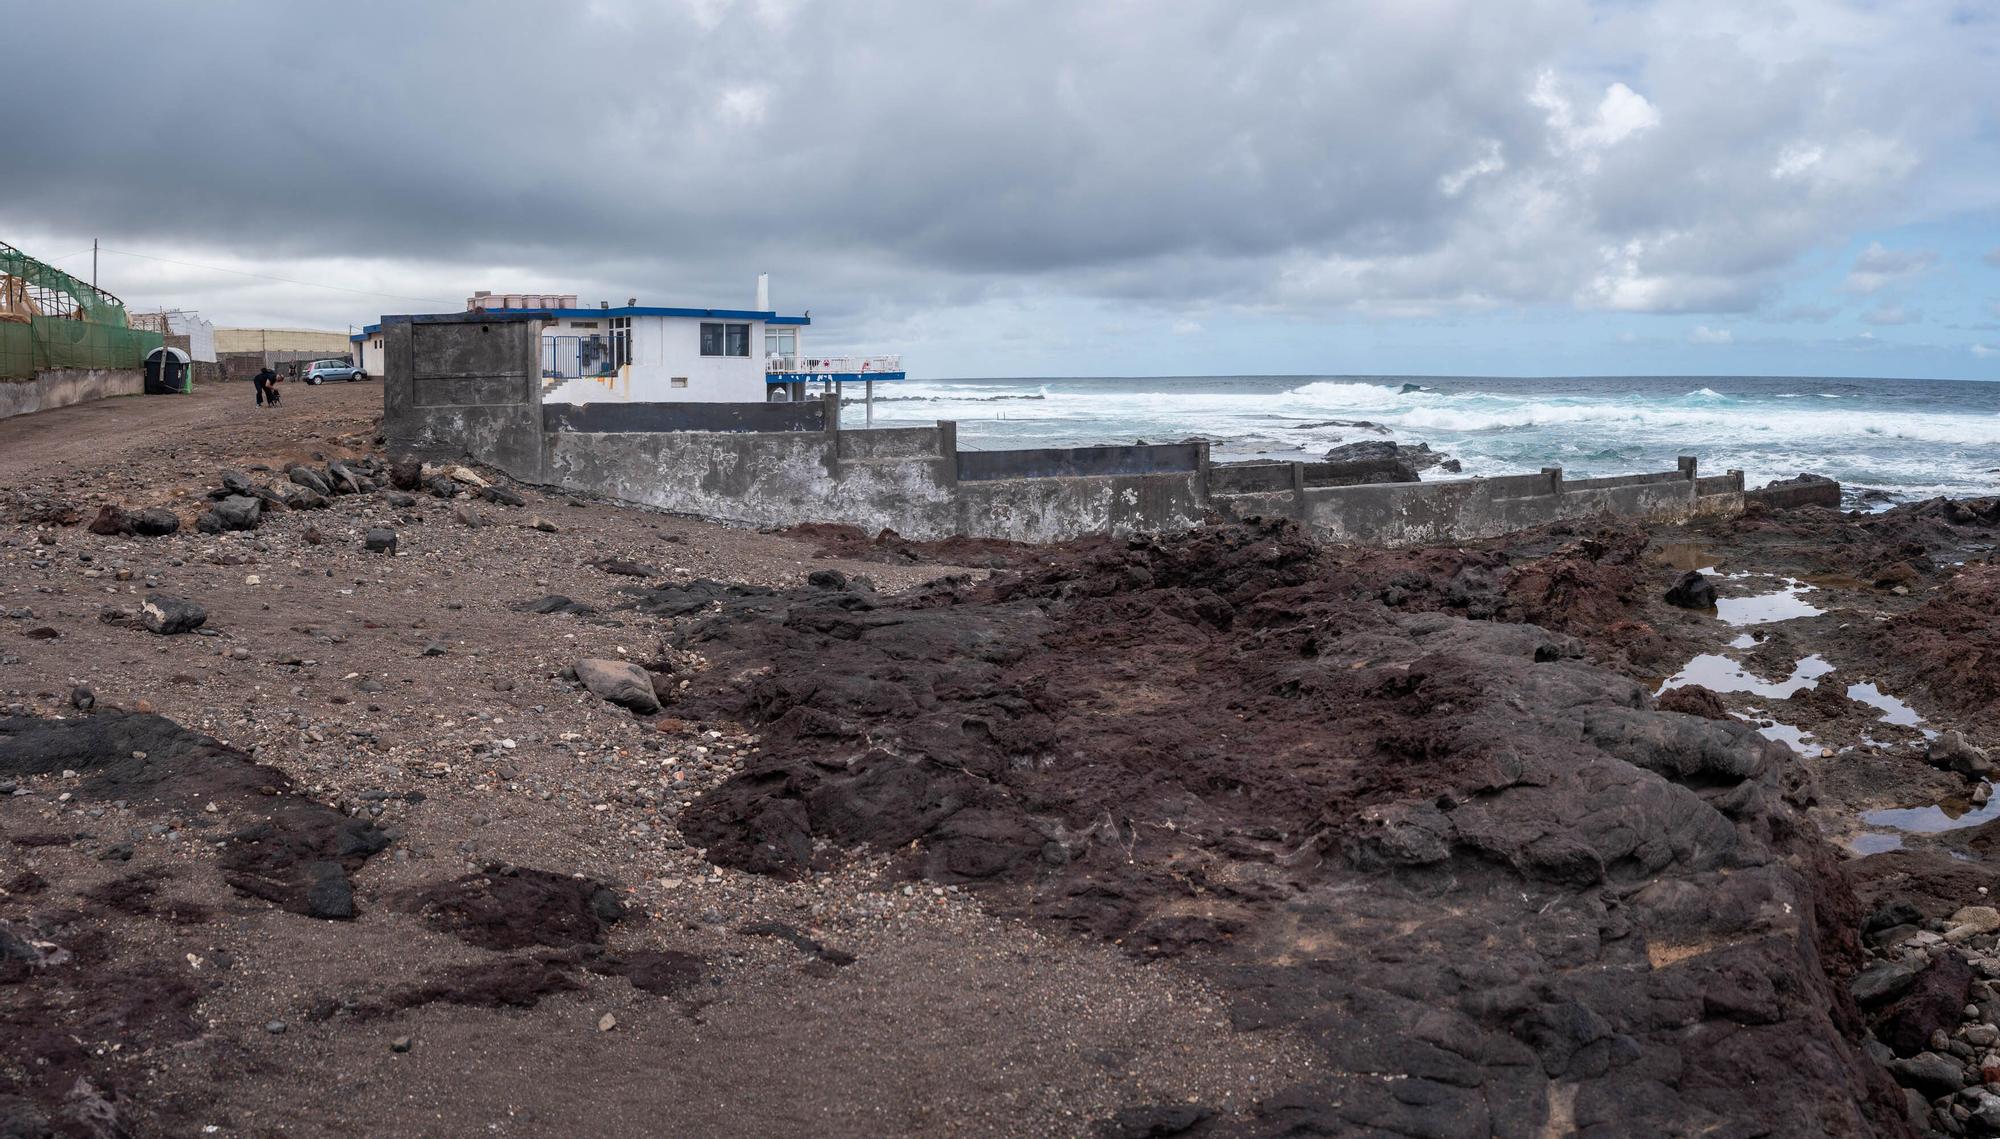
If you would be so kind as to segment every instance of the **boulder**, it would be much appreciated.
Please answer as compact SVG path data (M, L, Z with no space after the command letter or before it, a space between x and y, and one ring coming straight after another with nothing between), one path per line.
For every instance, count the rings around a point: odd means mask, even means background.
M334 491L325 476L315 469L301 465L291 467L287 474L290 481L323 496L331 495Z
M1956 1060L1935 1052L1923 1051L1909 1058L1893 1061L1889 1067L1897 1082L1920 1091L1931 1097L1950 1095L1967 1086L1963 1065Z
M389 465L388 476L390 485L399 491L413 491L419 489L423 483L422 463L414 458L404 457L394 461Z
M1699 571L1688 571L1682 575L1664 595L1664 599L1668 604L1687 609L1713 609L1716 605L1716 595L1713 585Z
M337 494L356 494L363 493L371 487L364 485L363 479L348 465L338 460L327 463L327 480Z
M445 475L434 475L424 481L424 488L435 497L444 498L453 498L460 492L459 484Z
M1324 457L1324 461L1332 463L1365 462L1401 462L1416 472L1451 464L1450 469L1457 469L1455 461L1443 453L1433 451L1427 443L1404 444L1386 440L1366 440L1332 447Z
M660 704L649 675L637 665L629 662L601 659L582 659L575 664L577 679L590 691L605 700L643 714L659 712Z
M102 505L88 525L89 531L96 534L109 536L128 534L133 532L132 520L121 507L111 504Z
M1913 980L1903 995L1880 1012L1873 1026L1877 1038L1900 1056L1914 1056L1928 1048L1933 1032L1954 1030L1961 1023L1973 976L1968 960L1954 949L1933 958Z
M300 483L287 481L283 483L274 484L273 490L276 495L288 508L297 510L324 509L329 503L325 496Z
M158 635L174 635L193 631L203 626L208 618L204 608L190 600L159 594L149 594L140 608L140 622L144 628Z
M1947 730L1930 743L1925 756L1932 766L1952 771L1970 777L1984 777L1992 771L1992 762L1985 751L1969 743L1959 730Z
M397 535L395 531L386 527L373 527L364 534L363 544L366 551L390 554L394 554L397 548Z
M1727 721L1732 719L1718 693L1701 685L1684 685L1670 689L1655 699L1655 707L1661 710L1697 716L1708 720Z
M132 528L135 533L144 536L164 536L176 533L180 528L180 519L173 511L155 506L141 511L131 518Z
M220 497L232 495L254 495L254 485L248 476L242 472L227 469L221 473L221 488L224 493Z
M242 531L255 529L261 520L263 505L260 499L249 496L233 495L212 503L208 510L197 520L197 527L205 532Z

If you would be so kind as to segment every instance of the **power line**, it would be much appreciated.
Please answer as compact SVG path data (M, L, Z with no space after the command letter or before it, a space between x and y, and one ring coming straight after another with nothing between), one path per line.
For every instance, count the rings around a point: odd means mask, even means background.
M310 282L145 254L103 247L102 252L114 253L159 262L261 279L305 287L317 288L365 296L414 301L430 304L450 304L435 298L430 298L374 292L315 282Z

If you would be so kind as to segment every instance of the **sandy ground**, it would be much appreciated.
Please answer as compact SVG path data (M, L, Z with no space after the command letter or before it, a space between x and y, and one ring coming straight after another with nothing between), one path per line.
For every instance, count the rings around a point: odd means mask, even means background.
M324 922L245 899L220 883L202 805L167 811L87 800L60 774L26 780L0 804L0 858L46 885L0 897L0 915L65 921L101 933L108 970L179 971L198 991L192 1030L153 1033L108 1023L92 1041L133 1133L245 1135L1074 1135L1130 1103L1244 1104L1315 1062L1285 1031L1239 1032L1203 985L1176 969L990 916L956 890L910 885L863 859L837 873L786 883L712 867L681 841L673 821L686 801L735 770L756 739L662 730L586 693L561 674L578 657L649 659L659 647L653 620L615 608L634 579L591 567L607 557L647 564L662 579L794 585L819 567L867 575L891 591L948 570L830 561L786 538L528 491L525 508L477 503L486 525L470 528L436 497L396 510L379 494L334 499L330 509L273 514L254 532L143 539L25 521L0 533L0 644L6 703L17 713L72 716L71 689L88 687L98 708L153 711L254 754L324 801L388 829L394 844L356 874L356 920ZM286 463L367 453L380 407L379 385L289 386L280 409L254 408L247 385L211 385L191 397L122 399L0 422L0 475L19 517L54 501L172 506L189 522L225 467L268 480ZM325 1010L364 1003L486 954L435 930L406 901L412 892L498 863L612 882L635 915L611 929L610 951L675 950L701 959L701 981L676 1001L638 991L621 978L579 974L580 989L507 1010L432 1003L369 1023ZM207 635L162 636L100 622L99 613L154 591L192 599L208 609ZM93 889L152 874L191 921L131 917L86 902ZM856 959L833 967L776 938L736 932L758 921L784 922ZM518 612L511 605L557 592L598 610L596 617ZM398 531L395 557L364 552L359 539L371 525ZM130 861L99 857L125 843Z

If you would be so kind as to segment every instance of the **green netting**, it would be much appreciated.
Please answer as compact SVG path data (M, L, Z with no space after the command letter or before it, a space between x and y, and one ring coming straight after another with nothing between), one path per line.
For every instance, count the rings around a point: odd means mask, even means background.
M48 317L33 317L26 323L0 320L0 378L29 378L42 371L65 368L140 369L148 353L164 344L159 333L143 332L119 325Z
M0 241L0 275L18 278L36 291L44 290L65 295L75 305L75 314L45 309L50 315L76 315L86 322L123 328L128 325L126 310L119 299L63 271L29 256L11 245Z

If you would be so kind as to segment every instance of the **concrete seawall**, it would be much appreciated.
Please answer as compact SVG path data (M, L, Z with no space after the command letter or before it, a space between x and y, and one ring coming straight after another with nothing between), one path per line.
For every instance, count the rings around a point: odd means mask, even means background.
M144 384L143 372L135 369L63 369L39 373L30 380L0 379L0 419L110 397L142 394Z
M756 526L832 521L924 540L959 535L1045 543L1091 533L1170 532L1219 516L1281 515L1295 518L1329 541L1397 546L1475 540L1554 522L1612 515L1665 522L1742 511L1746 499L1741 472L1699 477L1694 458L1683 458L1675 471L1570 481L1555 467L1530 475L1424 483L1343 485L1338 465L1307 463L1212 464L1205 443L977 452L959 451L952 422L917 428L841 430L836 406L692 404L542 405L538 324L479 314L452 315L385 319L384 434L391 448L435 458L473 458L521 479L683 513Z

